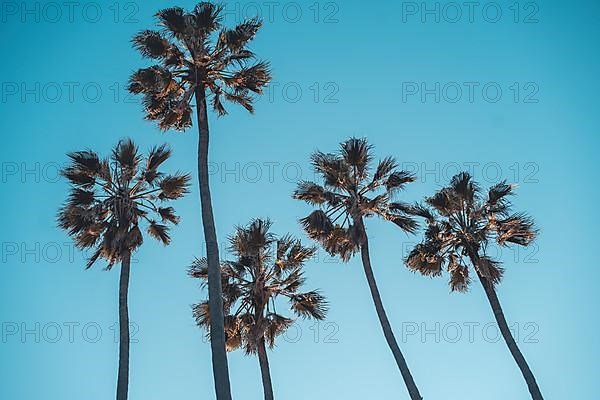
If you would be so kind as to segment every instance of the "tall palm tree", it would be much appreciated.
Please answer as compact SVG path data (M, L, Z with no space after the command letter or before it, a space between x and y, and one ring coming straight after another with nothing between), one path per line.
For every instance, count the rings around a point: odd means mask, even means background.
M164 175L158 168L171 156L171 151L164 145L152 149L146 157L138 154L138 148L130 139L118 143L109 158L102 159L93 151L81 151L68 154L70 165L61 172L71 184L69 198L59 211L58 223L73 239L79 249L94 249L86 268L90 268L100 257L108 261L106 269L110 270L116 263L121 263L119 290L119 321L120 333L118 378L116 399L127 400L129 372L129 320L127 303L131 256L143 243L142 228L144 224L149 235L166 245L170 243L169 227L165 223L177 224L179 220L172 207L164 207L162 203L182 197L187 191L190 176L185 174Z
M501 280L503 273L500 263L486 254L487 247L495 241L500 246L516 245L527 246L531 243L538 233L532 220L525 214L511 212L511 204L507 197L513 194L515 186L510 185L503 181L493 186L484 195L468 173L462 172L452 178L450 184L425 201L430 207L419 205L414 209L415 213L425 218L428 223L423 242L414 248L406 259L407 266L412 270L428 276L440 276L444 267L449 271L451 291L466 292L470 284L469 265L473 268L481 283L491 306L500 331L524 377L533 400L543 400L542 396L533 374L517 345L511 333L496 293L495 287Z
M422 398L396 340L382 302L372 268L370 259L368 238L364 223L365 218L377 216L392 222L406 232L413 232L418 225L407 213L411 208L404 203L393 201L394 195L408 183L416 180L411 174L397 169L397 164L393 158L388 157L380 161L375 170L371 172L372 150L366 139L351 138L340 145L340 149L336 154L318 152L314 153L311 159L315 172L322 176L324 185L305 181L300 183L293 196L319 208L300 221L309 236L320 243L329 254L339 256L345 263L360 250L364 270L378 317L385 337L394 357L412 399L417 400Z
M265 400L274 400L266 346L273 349L276 337L283 334L296 320L283 316L276 309L276 303L280 298L287 301L292 311L299 317L324 320L327 309L327 304L323 296L317 291L300 292L305 280L303 270L304 263L315 254L315 249L302 246L301 242L288 234L278 239L270 230L271 224L269 220L255 219L247 227L238 227L229 240L230 249L235 257L234 261L223 262L221 267L225 318L226 346L229 352L242 347L246 354L258 354ZM208 301L206 301L192 306L197 325L208 330L211 318ZM206 281L208 277L208 272L205 259L196 259L189 271L190 276Z
M156 14L162 31L145 30L134 36L133 43L143 56L155 60L158 64L137 71L130 78L129 92L143 94L146 119L158 121L159 128L165 131L169 129L184 130L192 125L192 102L195 98L199 136L197 161L202 217L207 253L209 276L209 300L214 311L211 321L211 343L213 371L217 396L219 400L231 399L226 353L222 309L218 247L210 193L208 167L209 127L207 111L207 100L211 96L211 108L219 115L226 115L223 99L238 104L253 113L253 94L260 94L271 78L268 63L254 60L255 56L247 47L262 25L262 21L256 18L248 19L231 29L222 28L223 6L201 1L190 13L178 7L163 9Z

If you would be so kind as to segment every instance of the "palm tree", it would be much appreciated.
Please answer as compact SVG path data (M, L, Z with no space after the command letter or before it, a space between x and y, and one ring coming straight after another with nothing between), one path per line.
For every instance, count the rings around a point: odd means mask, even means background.
M199 135L198 152L198 174L203 227L207 251L209 278L209 301L214 312L211 321L211 343L213 371L218 400L231 400L222 311L218 247L210 193L208 166L209 132L207 109L207 98L211 96L211 108L219 115L226 115L223 99L238 104L253 113L253 93L260 94L271 78L268 63L262 61L254 62L254 54L246 48L262 25L262 21L256 18L248 19L232 29L222 28L223 7L202 1L189 13L178 7L167 8L158 12L157 16L162 31L145 30L134 36L133 43L143 56L155 60L159 64L138 70L130 78L129 92L143 94L146 119L158 121L159 128L165 131L169 129L184 130L192 125L192 100L195 99Z
M77 247L83 250L93 249L93 253L87 264L86 269L91 267L100 257L108 261L106 269L110 270L116 263L121 263L119 290L119 318L120 334L117 400L127 400L129 369L129 320L127 303L131 256L143 243L142 225L146 224L146 233L166 245L170 243L169 227L165 223L177 224L179 220L172 207L163 207L161 203L180 198L187 192L190 175L184 174L165 175L158 169L171 155L171 151L164 145L152 149L146 157L139 155L137 146L129 139L118 143L108 159L101 159L93 151L81 151L68 154L70 165L61 172L71 184L69 197L58 213L58 225L72 237Z
M376 310L384 335L399 368L411 398L415 400L422 398L395 338L384 308L374 276L369 255L369 244L364 223L364 219L375 215L392 222L406 232L413 232L418 224L406 213L411 210L408 205L392 200L395 194L415 178L407 172L397 170L397 164L393 158L387 157L379 162L374 172L371 172L372 150L366 139L351 138L340 145L340 150L334 154L317 152L312 155L311 159L315 172L323 177L324 185L305 181L300 183L293 196L319 208L300 221L309 237L319 242L331 256L338 255L345 263L360 250L364 270Z
M296 320L277 313L276 304L279 298L287 301L292 311L299 317L324 320L327 309L327 304L323 296L317 291L301 292L300 290L305 280L303 270L304 263L315 254L315 249L302 246L301 242L289 235L278 238L269 231L272 223L268 220L254 219L247 227L238 227L229 240L230 249L237 259L221 263L225 321L226 345L228 352L242 347L246 354L258 354L265 400L274 399L266 347L273 349L276 337L284 333ZM193 306L194 317L201 328L208 329L211 318L209 303L206 301ZM205 259L196 259L189 270L190 276L206 281L209 277Z
M469 263L475 272L484 289L503 337L523 375L534 400L543 400L542 395L531 370L512 336L494 287L501 281L503 270L499 262L486 255L487 246L494 241L501 246L513 244L528 246L538 233L532 220L525 214L511 212L511 204L507 197L513 194L515 186L503 181L491 187L485 196L468 173L462 172L452 178L449 186L441 189L434 195L426 199L426 203L433 208L417 204L413 211L426 219L427 225L424 240L413 249L406 260L407 266L412 270L428 276L440 276L444 267L449 271L451 291L466 292L470 284Z

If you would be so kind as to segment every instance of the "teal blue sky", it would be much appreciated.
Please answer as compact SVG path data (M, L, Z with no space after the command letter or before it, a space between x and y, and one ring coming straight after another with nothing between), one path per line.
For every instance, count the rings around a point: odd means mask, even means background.
M597 18L600 6L596 1L481 2L471 10L456 3L434 3L409 2L343 0L336 2L229 2L227 24L258 12L267 20L251 49L273 63L274 82L252 116L232 106L226 119L211 115L212 138L211 157L215 216L221 245L234 226L256 217L271 217L275 232L302 235L297 222L310 208L289 197L299 179L312 179L307 160L313 150L331 151L348 136L367 136L379 158L390 154L419 177L400 197L405 201L416 201L440 187L459 169L470 169L484 187L504 178L519 185L514 208L531 213L542 231L534 249L498 253L507 270L498 294L523 350L547 399L595 399L596 393L599 321L597 315L599 270L592 250L596 247L595 213L599 196L597 163L599 114L596 94L600 91ZM0 277L0 399L108 399L115 395L118 348L113 336L117 314L117 269L107 273L100 265L84 272L85 255L73 249L68 237L55 227L55 213L66 195L67 185L56 174L68 151L91 148L105 155L120 138L131 136L144 150L163 141L171 144L175 154L166 169L195 172L196 131L160 133L153 124L144 120L139 102L123 90L131 71L150 64L131 49L129 40L137 31L152 27L157 9L175 4L189 8L194 2L80 2L70 8L65 2L6 2L1 2L1 147L3 224ZM493 316L481 287L475 283L468 294L450 294L446 278L430 279L410 273L401 262L407 248L419 240L377 220L367 221L376 276L395 332L421 391L426 399L496 400L529 398L525 383L493 324ZM321 254L307 266L308 287L321 288L332 304L327 323L302 322L269 353L276 396L285 400L409 398L380 331L359 260L344 265ZM198 195L195 189L176 205L182 220L168 249L149 240L135 256L131 280L130 313L136 329L132 346L130 399L214 399L208 344L193 321L189 306L206 295L185 273L192 258L203 254ZM262 397L258 360L236 352L229 356L233 393L237 400L252 400Z

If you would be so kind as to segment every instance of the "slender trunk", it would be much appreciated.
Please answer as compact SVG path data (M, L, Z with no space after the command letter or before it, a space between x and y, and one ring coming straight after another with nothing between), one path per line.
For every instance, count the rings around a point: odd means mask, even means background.
M273 400L274 398L269 366L266 349L264 337L259 340L257 347L258 347L258 356L260 365L262 380L264 395L264 400Z
M119 287L119 350L119 364L116 400L127 400L128 394L129 368L129 358L130 338L129 327L128 304L128 291L130 272L130 261L131 255L128 250L123 256L121 267Z
M199 134L198 155L198 172L203 229L207 248L209 305L210 316L210 328L213 374L217 400L231 400L231 396L227 358L225 347L224 318L219 255L209 184L208 164L209 132L206 99L204 89L197 86L195 93L197 112L197 118Z
M533 400L543 400L543 398L534 376L523 355L518 347L510 330L502 309L493 284L477 270L477 274L486 294L492 309L500 331L513 357L521 371L524 378L528 386L529 391ZM479 257L475 254L470 254L471 261L474 265L478 265Z
M360 247L363 266L377 314L385 337L388 344L398 366L410 396L411 400L422 400L421 396L406 362L397 343L385 311L373 272L370 259L368 240L362 218L359 217L355 219L355 223L358 223L361 231L362 243Z

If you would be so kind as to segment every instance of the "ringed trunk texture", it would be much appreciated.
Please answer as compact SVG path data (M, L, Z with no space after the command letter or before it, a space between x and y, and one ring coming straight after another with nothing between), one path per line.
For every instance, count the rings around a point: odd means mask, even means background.
M259 361L260 365L262 380L264 395L264 400L273 400L274 398L269 365L266 349L264 337L259 340L257 347Z
M404 357L401 352L394 335L383 305L377 285L373 272L370 259L368 240L362 218L358 217L357 221L361 230L362 239L362 243L360 247L362 262L369 287L379 320L386 340L389 347L392 352L402 376L410 396L411 400L422 400L421 396Z
M492 283L487 278L483 276L477 271L478 276L486 294L492 309L501 333L513 357L521 371L524 378L528 386L529 391L533 400L543 400L543 398L534 376L523 355L517 345L510 330L502 309L494 287Z
M198 172L203 229L207 248L209 304L210 317L210 330L213 373L217 400L231 400L231 395L226 351L225 346L224 319L220 268L219 253L210 192L208 166L209 132L206 98L204 88L197 87L195 91L199 135L198 152Z
M129 368L129 360L130 338L129 327L128 304L128 291L130 272L130 263L131 255L128 250L123 256L121 266L119 286L119 362L116 400L127 400L128 394Z

